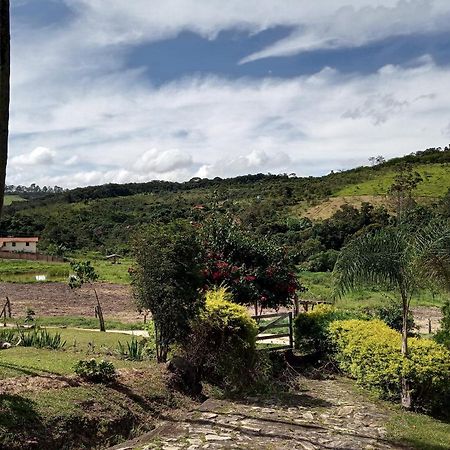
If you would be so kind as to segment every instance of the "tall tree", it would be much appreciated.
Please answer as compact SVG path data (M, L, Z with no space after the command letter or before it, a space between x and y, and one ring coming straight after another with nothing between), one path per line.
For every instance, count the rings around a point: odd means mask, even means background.
M420 288L427 286L430 282L442 284L447 290L450 286L450 228L448 223L443 222L438 225L430 225L417 234L413 235L397 227L388 228L361 236L353 240L342 250L335 266L334 273L338 295L362 287L368 287L383 288L397 292L403 308L402 333L402 355L408 359L408 319L411 297ZM411 408L411 388L408 379L402 378L402 405L407 408Z
M6 174L6 169L8 150L8 135L9 113L10 91L10 4L9 0L0 0L0 218L3 206Z

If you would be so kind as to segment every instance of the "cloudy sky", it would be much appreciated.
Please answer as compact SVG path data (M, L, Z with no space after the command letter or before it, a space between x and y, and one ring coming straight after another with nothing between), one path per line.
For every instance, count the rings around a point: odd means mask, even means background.
M390 157L450 142L450 1L444 0L40 0L12 0L12 89L10 151L8 184L43 184L70 187L114 182L145 181L154 179L187 180L194 176L209 177L256 173L294 172L298 175L316 175L367 163L367 157L379 154Z

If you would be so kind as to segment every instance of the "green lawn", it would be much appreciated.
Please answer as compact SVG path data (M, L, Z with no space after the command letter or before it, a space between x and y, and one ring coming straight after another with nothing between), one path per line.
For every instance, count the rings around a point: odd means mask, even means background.
M124 344L132 339L131 335L119 333L106 333L82 330L68 329L55 330L47 329L51 333L60 333L66 344L62 350L39 349L31 347L15 347L2 351L0 362L0 379L5 378L28 375L37 375L54 374L61 375L73 373L73 368L76 362L87 357L99 357L111 360L116 367L145 367L149 362L127 361L119 358L116 351L119 341Z
M404 445L407 445L419 450L443 450L450 449L450 423L436 419L426 415L402 411L398 411L392 415L388 423L388 430L391 439Z
M332 274L328 272L305 272L301 271L299 275L300 282L307 287L308 291L302 294L302 298L328 301L332 301L333 297L333 285ZM342 308L349 309L356 309L373 306L385 301L389 298L396 298L393 292L366 290L362 289L357 291L347 294L336 301L336 305ZM434 293L427 290L423 290L412 298L411 306L432 306L441 307L446 299L445 295L441 293Z
M416 193L417 196L426 197L431 197L435 198L444 196L450 188L450 165L440 164L429 164L413 167L423 177L423 182L419 184ZM395 174L393 171L380 171L371 179L364 182L348 186L340 190L333 195L337 197L342 196L367 195L385 195L392 184Z
M14 202L19 202L28 201L18 195L5 195L4 200L4 205L7 206Z
M0 282L8 282L29 283L36 282L36 275L46 275L46 281L53 281L66 282L71 271L69 263L49 263L40 261L12 260L0 259ZM102 281L121 284L130 284L130 279L128 269L132 264L132 259L122 259L120 264L112 264L104 259L100 254L90 255L77 254L74 258L76 260L85 260L89 259L99 275L99 281Z

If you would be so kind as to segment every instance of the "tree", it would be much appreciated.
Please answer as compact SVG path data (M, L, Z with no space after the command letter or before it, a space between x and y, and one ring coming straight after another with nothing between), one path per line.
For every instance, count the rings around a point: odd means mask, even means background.
M189 334L191 321L198 313L204 302L202 296L199 291L202 283L199 261L201 250L196 237L195 230L191 225L183 222L176 222L166 225L152 225L136 234L133 240L133 251L137 264L130 270L134 298L140 308L150 310L155 327L156 347L156 354L158 362L166 361L169 349L175 343L182 342Z
M202 231L202 244L205 249L205 259L203 265L203 270L207 285L214 286L226 285L233 296L233 301L240 304L254 306L256 315L261 314L262 309L267 308L277 309L284 306L290 306L297 301L297 292L305 290L298 281L293 259L287 250L269 239L244 230L237 224L230 220L212 219L204 224Z
M88 260L83 262L71 262L71 267L75 274L70 276L69 281L69 285L71 289L79 288L86 283L91 284L95 282L99 277L94 268ZM106 330L103 315L102 309L97 292L94 286L92 286L97 302L95 309L95 313L99 320L99 325L100 331L105 332Z
M397 291L402 307L402 346L401 350L404 358L408 358L408 320L411 297L418 289L427 285L431 280L445 284L449 287L450 261L450 228L448 224L432 225L414 235L398 227L390 227L363 235L351 241L341 252L334 270L336 294L340 295L360 287L374 287ZM409 381L403 377L402 382L402 404L406 409L411 407L411 391Z
M398 167L396 176L388 192L392 199L396 210L398 219L402 219L406 211L410 209L414 204L413 194L419 183L423 181L422 177L418 172L413 170L413 167L409 164L403 164Z
M9 114L10 92L10 18L9 11L10 9L9 0L0 0L0 218L3 206L6 175L6 169L8 150L8 136Z

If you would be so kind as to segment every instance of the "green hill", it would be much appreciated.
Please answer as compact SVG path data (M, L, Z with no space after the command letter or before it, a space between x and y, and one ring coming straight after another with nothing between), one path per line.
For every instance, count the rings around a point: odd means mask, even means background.
M4 205L6 206L10 205L14 202L23 202L27 200L23 198L18 195L14 195L16 194L12 195L5 195L4 201Z

